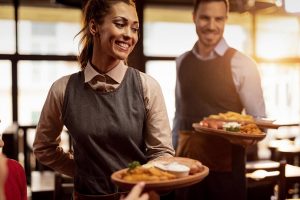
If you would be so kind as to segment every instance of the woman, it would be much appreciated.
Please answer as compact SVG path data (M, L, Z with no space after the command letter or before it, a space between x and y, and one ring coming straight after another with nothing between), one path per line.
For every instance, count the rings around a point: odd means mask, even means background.
M16 161L5 157L6 156L0 153L0 200L27 200L27 186L25 172L21 164ZM1 133L0 135L0 149L4 146L4 142L1 138Z
M7 161L5 157L1 153L0 156L0 200L5 200L5 194L4 189L7 176L8 171L7 167L7 163L6 163ZM1 140L0 143L1 145Z
M164 99L159 85L153 78L126 65L125 61L137 43L138 37L139 24L134 2L130 0L89 0L84 9L84 26L80 33L82 33L83 48L79 56L82 71L71 75L60 78L51 87L44 105L37 128L37 132L34 144L34 153L39 161L57 171L74 177L75 199L115 199L120 197L118 189L110 180L110 176L113 172L127 167L129 163L136 160L143 163L164 157L172 157L174 153L171 140L171 134ZM68 130L72 139L74 151L74 156L64 152L59 146L61 132L64 124Z

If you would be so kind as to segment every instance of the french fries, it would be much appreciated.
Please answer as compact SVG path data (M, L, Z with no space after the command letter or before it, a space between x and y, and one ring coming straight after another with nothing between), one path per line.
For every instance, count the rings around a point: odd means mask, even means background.
M214 119L230 120L243 121L247 121L254 122L254 118L250 115L242 114L230 111L229 111L225 113L220 113L217 115L211 115L207 118Z
M249 123L249 124L242 125L240 129L241 134L242 133L251 134L263 134L263 132L259 129L257 125L253 123Z
M140 166L137 167L131 170L129 170L125 173L123 174L122 179L128 181L133 182L146 181L144 182L151 181L160 181L174 179L176 178L176 176L170 173L166 172L154 167L147 168Z

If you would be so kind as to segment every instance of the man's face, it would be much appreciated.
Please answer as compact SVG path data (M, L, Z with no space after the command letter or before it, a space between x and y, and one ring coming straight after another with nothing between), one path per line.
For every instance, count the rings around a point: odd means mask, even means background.
M200 3L195 13L193 13L193 19L196 27L196 31L199 39L200 45L205 48L210 48L215 47L222 37L223 35L225 24L227 17L227 13L226 6L224 2L209 2L207 3Z

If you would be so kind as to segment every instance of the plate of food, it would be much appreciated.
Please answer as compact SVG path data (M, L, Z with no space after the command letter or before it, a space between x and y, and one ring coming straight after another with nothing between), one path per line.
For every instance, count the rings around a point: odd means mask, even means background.
M264 118L260 119L255 119L255 123L256 123L258 127L262 128L277 129L281 127L294 126L299 126L299 123L295 122L285 122L277 120L274 120L270 121L269 119L265 119Z
M255 123L249 123L243 124L236 122L229 122L206 120L204 120L199 123L195 123L192 125L195 130L200 133L209 134L220 136L221 136L227 139L235 139L252 140L259 141L265 138L266 137L266 133L262 132Z
M146 182L145 190L153 190L159 192L169 191L180 188L189 186L197 183L201 181L208 175L209 171L208 167L202 165L202 169L200 172L193 174L189 173L191 163L195 163L197 161L189 158L176 157L176 159L168 160L162 160L143 165L136 165L135 167L131 167L127 168L114 172L111 176L112 181L119 187L123 190L129 190L137 183L141 181Z
M237 113L235 112L229 111L225 113L219 113L214 115L210 115L204 119L220 121L227 122L237 122L241 124L250 124L254 123L260 128L278 129L279 128L285 126L299 126L299 123L289 122L281 122L281 121L269 118L256 118L250 115Z

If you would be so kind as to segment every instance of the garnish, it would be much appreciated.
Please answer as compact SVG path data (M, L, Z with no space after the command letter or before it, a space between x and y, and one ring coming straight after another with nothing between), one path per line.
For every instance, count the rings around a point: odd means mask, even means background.
M225 123L223 126L223 129L227 131L235 132L239 132L240 130L241 125L239 123L235 122L227 122L229 123Z
M128 164L129 171L130 170L132 170L139 166L141 166L140 162L138 161L134 161Z

